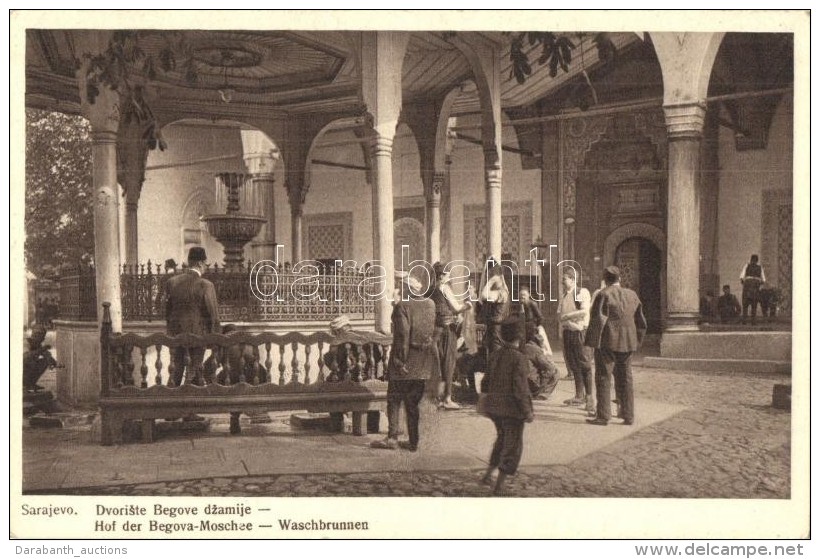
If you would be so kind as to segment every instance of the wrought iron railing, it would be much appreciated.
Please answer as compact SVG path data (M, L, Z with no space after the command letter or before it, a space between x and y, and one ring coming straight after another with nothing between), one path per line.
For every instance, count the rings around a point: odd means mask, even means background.
M72 271L67 275L63 275L59 281L59 290L60 294L59 305L59 318L63 320L90 321L96 321L96 300L95 277L93 268L81 267Z
M222 322L291 321L328 321L342 313L355 319L368 319L374 316L374 301L360 297L359 286L368 276L354 269L342 269L318 276L307 273L294 273L287 264L276 269L269 268L254 275L257 294L271 297L257 297L251 287L251 263L245 267L228 269L215 265L209 266L203 276L214 283ZM171 270L163 272L161 266L149 263L137 266L124 266L120 277L123 320L128 321L165 321L166 283L176 273ZM96 321L96 298L94 268L87 268L60 279L60 319Z

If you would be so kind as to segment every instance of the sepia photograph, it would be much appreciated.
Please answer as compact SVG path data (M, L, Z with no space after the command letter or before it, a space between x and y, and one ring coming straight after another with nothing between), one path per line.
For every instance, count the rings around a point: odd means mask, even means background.
M10 524L11 538L448 538L809 538L809 301L808 12L347 11L20 11L10 12L11 173Z

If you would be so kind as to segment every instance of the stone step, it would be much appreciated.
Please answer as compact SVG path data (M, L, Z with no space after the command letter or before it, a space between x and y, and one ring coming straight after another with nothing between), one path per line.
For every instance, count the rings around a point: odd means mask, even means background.
M29 426L33 428L66 428L92 424L97 415L96 412L60 412L48 414L41 413L33 415L29 418Z
M643 367L695 371L741 373L754 373L791 374L791 362L787 361L757 360L729 359L704 359L669 357L645 357L639 365Z

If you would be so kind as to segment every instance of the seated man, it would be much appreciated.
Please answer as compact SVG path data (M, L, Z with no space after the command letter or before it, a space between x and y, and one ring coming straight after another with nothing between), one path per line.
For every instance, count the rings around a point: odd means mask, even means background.
M28 338L29 351L25 352L23 358L23 387L25 391L33 391L44 390L44 388L36 383L47 369L57 367L57 363L54 359L50 351L50 346L43 344L46 334L46 329L41 326L34 326L30 339Z
M352 330L350 320L347 316L341 315L332 320L329 326L333 338L329 350L323 356L323 361L329 370L325 380L331 382L350 380L357 382L370 377L371 375L376 376L377 372L372 370L382 359L382 350L379 343L375 343L372 335L368 335ZM383 343L389 343L389 339L385 335Z
M207 384L233 385L243 381L249 384L269 382L267 369L259 361L258 350L250 344L235 344L224 349L220 358L221 366L217 364L216 356L212 353L203 364L203 378ZM230 412L230 434L239 434L241 430L239 422L241 412ZM227 324L222 327L222 334L228 335L239 332L234 325ZM245 415L253 415L247 411Z
M544 352L543 347L544 342L537 330L532 328L527 328L527 340L522 349L530 364L530 372L528 378L528 383L533 399L547 400L558 384L558 369Z
M730 285L723 285L723 294L718 299L718 312L721 322L726 323L736 322L741 313L741 306L736 296L730 292Z
M765 317L772 318L776 316L778 304L780 300L780 292L778 288L769 284L763 284L759 292L759 299L762 311L762 315Z

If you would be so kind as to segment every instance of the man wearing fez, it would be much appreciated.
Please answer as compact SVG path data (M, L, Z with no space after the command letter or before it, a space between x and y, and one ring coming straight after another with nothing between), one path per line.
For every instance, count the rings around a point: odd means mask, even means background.
M428 378L439 378L439 359L435 336L436 307L432 300L423 297L421 283L405 272L402 277L402 295L393 308L392 319L393 341L388 368L387 410L388 416L388 435L386 439L375 441L370 445L375 448L394 449L401 447L413 451L418 450L419 438L419 405L424 395ZM402 403L404 403L409 441L398 443L399 422L399 414Z
M216 293L213 283L202 277L207 261L206 253L203 247L191 247L188 256L188 265L185 271L168 279L167 283L166 318L168 335L188 333L197 335L220 332L219 325L220 321ZM169 385L180 386L184 378L184 366L185 348L181 347L173 350L173 360L175 367L173 378L169 378ZM204 347L200 348L190 347L190 363L187 374L187 382L191 384L194 380L194 371L201 366L205 351Z
M595 349L595 377L597 397L597 409L595 419L586 419L589 424L604 426L608 424L611 416L610 389L610 375L614 376L615 390L620 408L620 415L625 425L632 425L634 421L634 403L631 358L633 352L638 350L643 340L647 327L640 299L634 291L620 286L620 269L615 266L609 266L604 271L603 278L607 286L600 291L593 302L589 327L587 331L585 344Z
M745 325L749 307L751 307L751 322L754 326L756 320L757 307L760 300L760 295L759 293L761 285L766 282L766 278L764 269L759 263L759 258L756 253L750 256L750 261L745 265L740 274L740 279L742 286L742 320Z
M459 316L471 308L471 303L458 301L453 293L450 284L450 273L441 262L436 262L433 267L436 279L436 284L430 297L435 305L435 314L436 336L440 362L440 368L444 387L442 399L439 405L445 409L460 409L459 405L452 400L453 382L453 376L456 364Z

